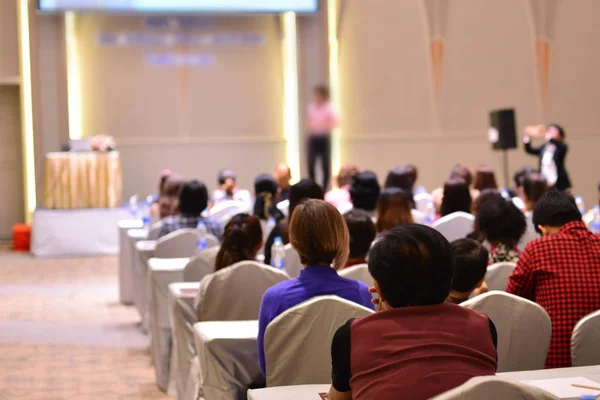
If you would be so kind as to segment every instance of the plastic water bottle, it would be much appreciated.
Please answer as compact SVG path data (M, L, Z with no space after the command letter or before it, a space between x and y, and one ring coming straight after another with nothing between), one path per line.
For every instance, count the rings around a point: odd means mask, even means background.
M197 227L197 238L198 236L197 245L197 249L199 250L203 250L207 248L208 247L207 242L207 228L205 223L202 220L198 222Z
M141 211L143 226L144 224L144 228L149 228L151 221L150 207L148 203L144 203L142 207L142 213Z
M600 234L600 206L596 205L594 208L594 214L592 224L592 232L596 234Z
M272 247L271 252L271 265L276 268L283 270L285 267L285 250L283 242L281 237L275 237Z
M275 219L271 217L271 218L268 219L267 224L267 233L269 233L275 228L276 224L276 223Z
M575 199L576 204L581 214L581 215L585 214L585 207L582 196L576 196Z
M139 207L138 203L139 199L139 197L137 194L132 196L129 199L129 211L131 215L136 220L139 216Z
M429 201L427 205L425 220L426 224L429 225L432 223L435 217L435 207L432 201Z

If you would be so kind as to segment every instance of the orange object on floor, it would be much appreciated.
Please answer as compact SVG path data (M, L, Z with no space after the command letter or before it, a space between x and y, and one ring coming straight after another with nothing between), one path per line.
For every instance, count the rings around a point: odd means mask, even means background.
M31 230L31 226L27 224L15 224L12 229L13 235L13 251L29 251L30 249Z

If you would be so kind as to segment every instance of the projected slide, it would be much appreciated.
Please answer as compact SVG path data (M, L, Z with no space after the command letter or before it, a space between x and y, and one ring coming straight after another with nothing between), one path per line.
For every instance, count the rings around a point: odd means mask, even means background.
M255 12L283 12L287 11L306 12L315 12L318 7L318 0L39 0L39 9L46 11L64 11L68 10L126 12L161 12L165 13L178 12L215 12L232 13Z

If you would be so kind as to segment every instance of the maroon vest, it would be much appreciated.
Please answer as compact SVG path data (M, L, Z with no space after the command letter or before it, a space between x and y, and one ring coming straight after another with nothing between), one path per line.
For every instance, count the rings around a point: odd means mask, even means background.
M461 385L472 377L495 374L497 365L497 353L493 343L488 316L453 304L442 304L433 306L409 307L380 312L354 321L351 326L351 377L350 384L354 400L369 399L385 400L406 399L416 400L429 398Z

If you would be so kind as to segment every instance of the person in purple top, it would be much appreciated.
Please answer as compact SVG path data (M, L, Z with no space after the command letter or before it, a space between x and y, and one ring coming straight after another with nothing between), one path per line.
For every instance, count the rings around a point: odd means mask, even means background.
M295 208L289 226L290 242L299 255L304 268L298 278L282 282L268 289L263 296L259 314L258 354L262 375L266 376L264 344L264 336L268 324L284 311L316 296L335 295L369 308L373 310L372 297L366 284L338 276L337 270L343 268L349 256L349 235L347 226L342 216L334 206L321 200L310 199L303 202Z

